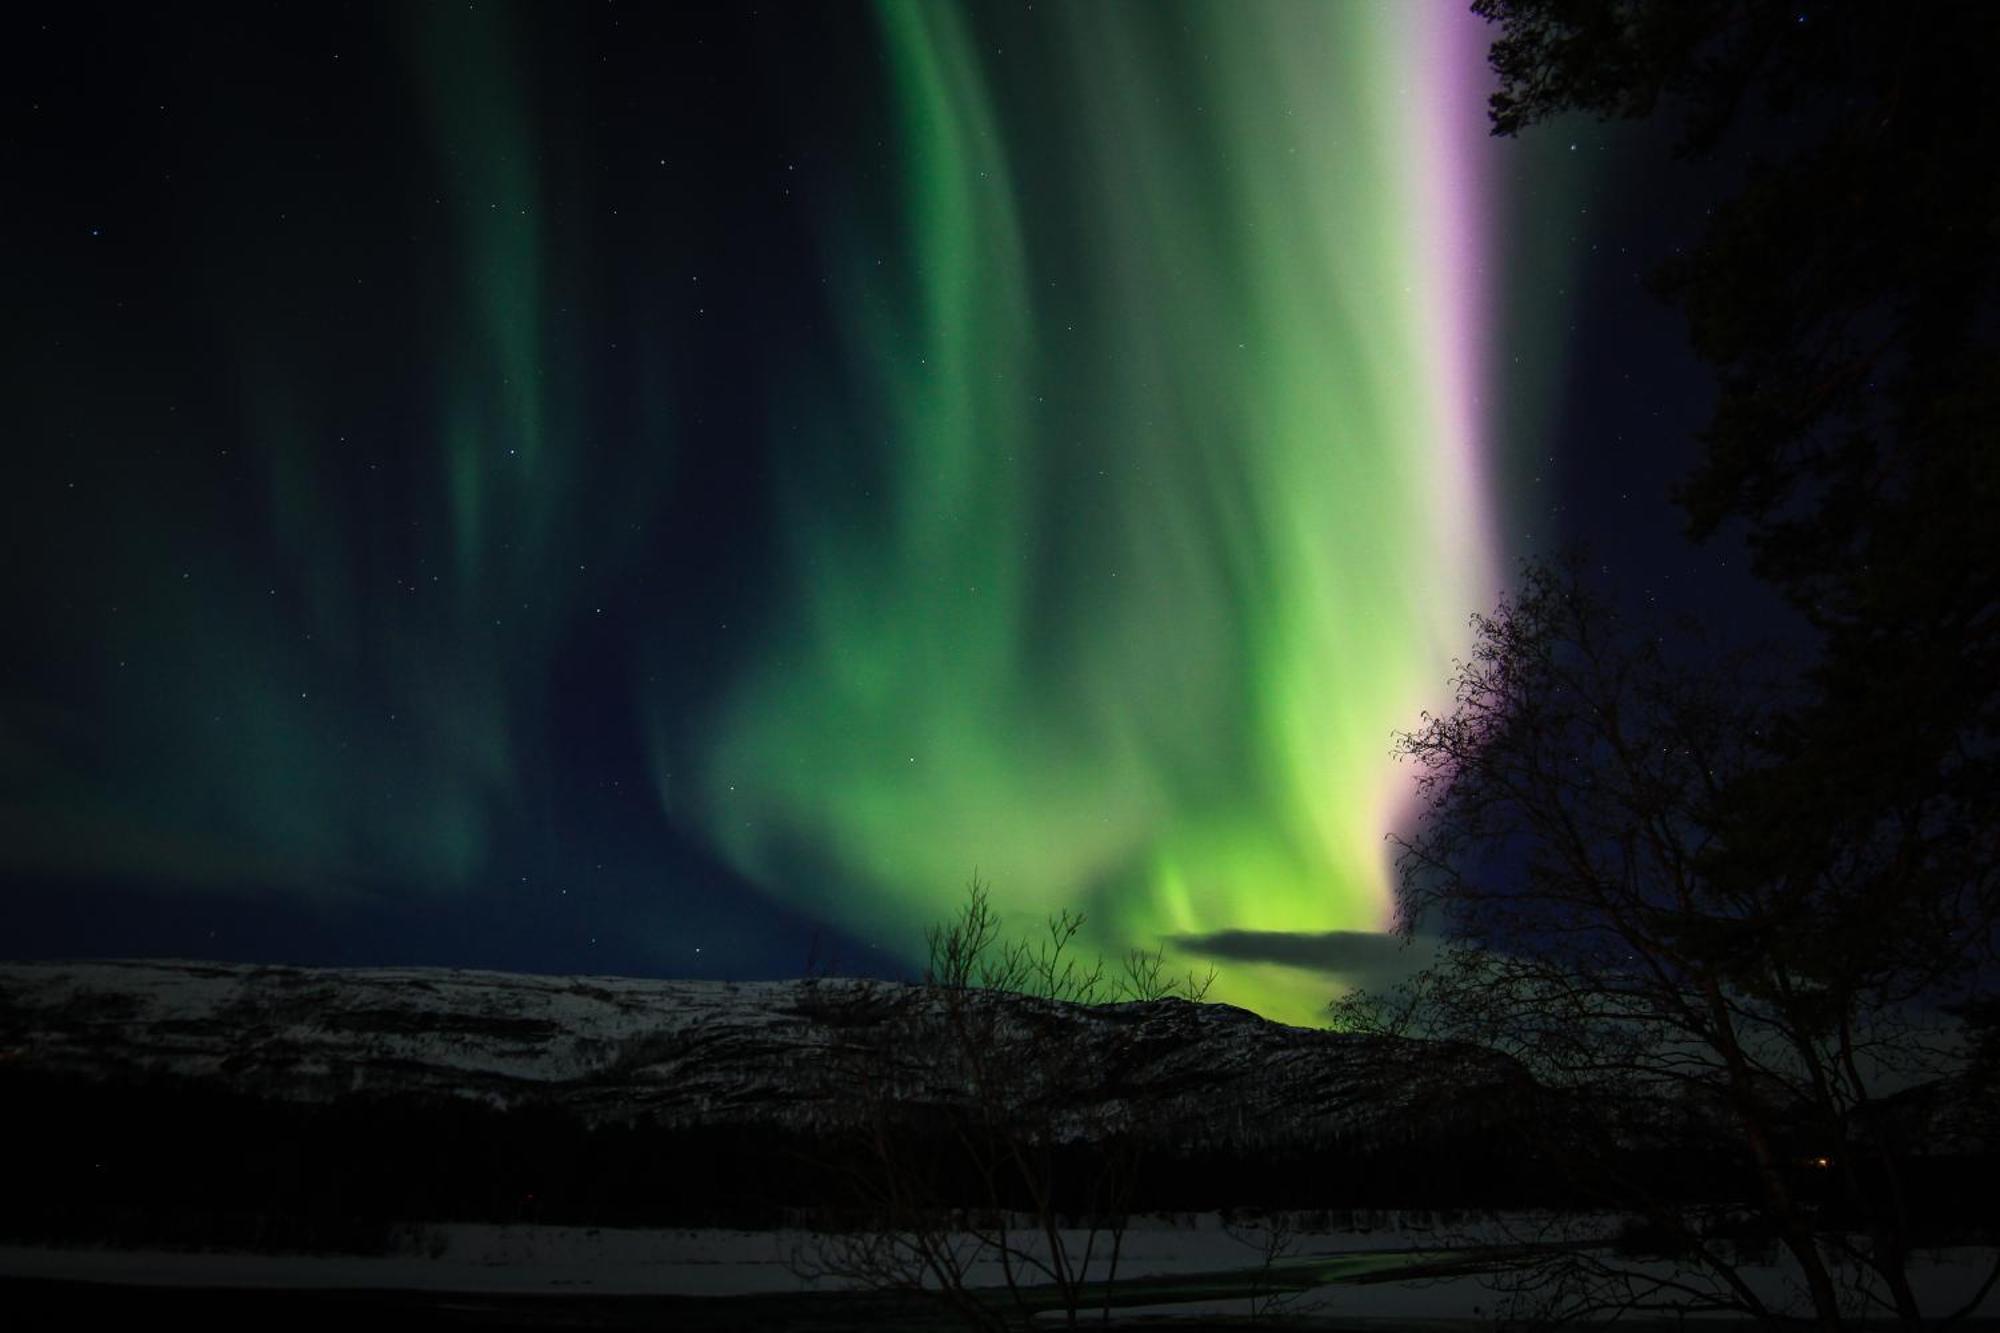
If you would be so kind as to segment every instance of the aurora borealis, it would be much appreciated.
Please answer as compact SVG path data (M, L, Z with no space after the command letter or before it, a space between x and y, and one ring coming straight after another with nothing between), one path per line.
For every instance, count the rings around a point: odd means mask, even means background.
M895 4L881 10L902 134L904 273L878 274L862 252L838 257L850 328L843 351L889 456L863 522L822 502L839 479L808 468L786 479L794 612L722 716L704 772L703 824L752 879L809 895L819 881L786 858L799 845L874 892L839 899L841 915L871 926L931 920L977 865L1006 904L1041 914L1081 904L1110 952L1221 930L1318 931L1381 929L1388 892L1383 837L1405 796L1384 739L1432 698L1494 573L1479 428L1482 191L1466 140L1478 141L1479 30L1462 15L1408 5L1197 7L1174 12L1074 5L1021 36L974 35L951 7ZM1219 980L1220 995L1299 1020L1323 1004L1324 981L1243 965ZM827 419L810 399L794 405L801 434ZM1007 63L1004 89L984 54L1002 39Z
M1575 211L1575 168L1486 138L1484 27L1455 2L882 3L573 14L551 6L358 7L317 26L238 16L201 33L84 7L23 47L17 173L35 204L15 225L9 358L22 454L4 509L20 556L6 595L17 642L0 697L0 872L22 936L60 949L132 920L104 949L739 975L782 973L817 927L861 966L906 971L976 871L1023 928L1060 907L1085 911L1093 949L1165 948L1177 965L1204 965L1203 936L1375 931L1387 924L1390 832L1412 797L1390 738L1432 705L1521 540L1519 480L1562 356L1552 314L1576 229L1522 229L1524 209ZM1214 997L1313 1023L1338 980L1278 952L1221 962Z

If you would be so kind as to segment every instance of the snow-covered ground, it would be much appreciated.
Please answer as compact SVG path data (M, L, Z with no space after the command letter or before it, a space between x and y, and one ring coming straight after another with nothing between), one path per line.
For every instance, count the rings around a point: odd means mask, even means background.
M404 1253L386 1256L267 1255L0 1246L0 1276L159 1286L521 1294L726 1296L841 1290L855 1284L815 1273L827 1257L822 1238L807 1231L646 1230L461 1224L410 1229ZM1373 1274L1368 1281L1345 1280L1278 1297L1282 1310L1344 1319L1479 1320L1491 1318L1501 1298L1489 1279L1473 1276L1388 1280L1383 1270L1435 1253L1444 1240L1468 1241L1462 1230L1444 1235L1422 1220L1390 1217L1372 1230L1288 1234L1276 1270L1351 1257L1353 1272ZM1242 1272L1263 1266L1265 1231L1210 1215L1136 1221L1125 1237L1119 1270L1120 1279ZM1913 1281L1927 1310L1952 1310L1976 1290L1994 1256L1990 1248L1927 1253L1913 1269ZM1123 1318L1252 1312L1248 1297L1123 1308ZM1748 1276L1763 1295L1781 1300L1792 1286L1783 1271L1751 1269ZM997 1285L1004 1279L997 1263L974 1269L975 1284ZM2000 1316L2000 1293L1991 1293L1980 1313ZM1083 1233L1067 1233L1065 1242L1081 1250Z
M1493 1321L1507 1298L1495 1278L1479 1275L1396 1280L1343 1281L1270 1296L1121 1306L1116 1321L1148 1322L1170 1316L1245 1316L1281 1313L1342 1320L1357 1319L1412 1321ZM1994 1262L1994 1249L1966 1247L1925 1253L1912 1262L1909 1275L1920 1308L1936 1317L1956 1311L1979 1290ZM1751 1267L1740 1271L1750 1287L1773 1308L1807 1317L1812 1307L1795 1275L1777 1267ZM1854 1293L1844 1292L1854 1318L1893 1319L1893 1309L1869 1306ZM1992 1290L1973 1313L1986 1318L2000 1317L2000 1290ZM1632 1264L1633 1270L1669 1280L1678 1276L1668 1264ZM1740 1319L1738 1315L1718 1311L1711 1318Z
M818 1274L832 1253L827 1239L811 1231L647 1230L513 1225L453 1224L412 1228L400 1254L381 1256L252 1254L0 1246L0 1275L151 1285L514 1292L583 1291L605 1294L733 1295L844 1289L853 1283ZM1265 1261L1265 1234L1251 1223L1227 1225L1215 1214L1135 1221L1123 1239L1118 1274L1125 1279L1253 1268ZM1393 1217L1372 1230L1289 1235L1284 1260L1434 1248L1442 1242L1438 1231ZM1005 1278L997 1261L975 1266L974 1285L1001 1285ZM1065 1247L1081 1255L1087 1233L1064 1232ZM1017 1232L1018 1243L1032 1245L1033 1235ZM1099 1255L1110 1242L1099 1237Z

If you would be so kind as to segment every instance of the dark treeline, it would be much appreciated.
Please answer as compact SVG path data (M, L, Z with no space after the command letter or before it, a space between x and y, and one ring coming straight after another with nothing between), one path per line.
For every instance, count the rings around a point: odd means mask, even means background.
M645 1123L591 1127L557 1108L501 1109L470 1101L353 1095L318 1104L267 1100L179 1078L110 1084L16 1071L0 1079L18 1145L0 1231L10 1241L380 1253L399 1244L405 1224L444 1221L612 1226L869 1226L854 1204L840 1142L765 1129L668 1129ZM1590 1207L1521 1135L1470 1126L1465 1131L1408 1140L1332 1141L1309 1153L1177 1153L1159 1146L1145 1152L1128 1206L1133 1213L1260 1209L1329 1211ZM1991 1159L1930 1158L1915 1179L1913 1205L1943 1233L1976 1223L1969 1200L1991 1197L2000 1175ZM1741 1167L1683 1150L1634 1155L1631 1170L1692 1198L1724 1200ZM1076 1210L1103 1168L1100 1151L1078 1146L1055 1154L1056 1179L1077 1184ZM955 1180L949 1141L940 1133L933 1156L938 1199L980 1199L971 1179ZM1797 1167L1800 1189L1835 1197L1838 1166L1803 1157Z

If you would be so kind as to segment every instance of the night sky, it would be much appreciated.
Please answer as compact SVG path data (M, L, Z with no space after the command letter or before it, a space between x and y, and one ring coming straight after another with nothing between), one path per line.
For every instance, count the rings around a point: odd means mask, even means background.
M1017 922L1075 907L1104 951L1160 946L1186 964L1230 938L1215 996L1308 1022L1388 921L1388 833L1411 808L1389 737L1441 702L1450 664L1525 555L1588 541L1624 595L1730 630L1771 616L1728 541L1688 546L1667 490L1691 462L1708 383L1643 281L1742 163L1672 164L1671 128L1554 124L1515 142L1486 136L1485 28L1458 3L950 3L66 8L13 29L5 46L0 295L5 296L0 691L0 954L429 964L743 979L836 968L904 976L975 870Z

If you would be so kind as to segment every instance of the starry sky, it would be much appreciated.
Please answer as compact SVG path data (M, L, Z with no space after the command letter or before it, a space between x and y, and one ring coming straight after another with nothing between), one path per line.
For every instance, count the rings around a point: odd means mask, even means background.
M816 967L904 976L976 872L1014 922L1083 910L1092 949L1162 948L1175 965L1218 964L1217 996L1301 1023L1382 958L1391 831L1411 807L1389 738L1441 699L1451 660L1525 555L1587 540L1628 595L1725 623L1769 614L1728 543L1688 547L1667 497L1709 400L1676 322L1641 285L1735 166L1664 168L1665 130L1562 123L1513 142L1486 135L1485 27L1454 0L510 5L483 3L152 11L76 6L27 23L6 45L0 280L5 295L0 692L0 952L453 965L748 979Z

